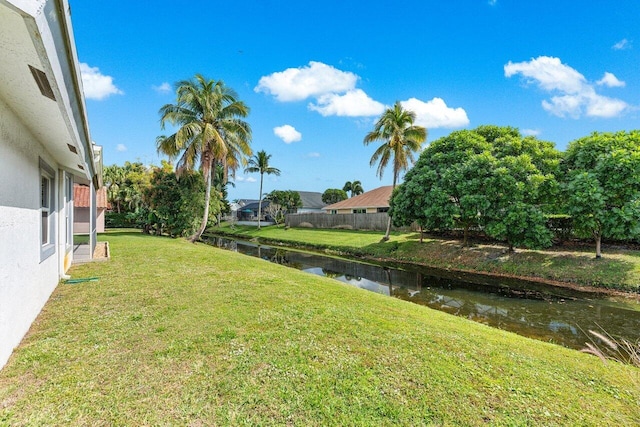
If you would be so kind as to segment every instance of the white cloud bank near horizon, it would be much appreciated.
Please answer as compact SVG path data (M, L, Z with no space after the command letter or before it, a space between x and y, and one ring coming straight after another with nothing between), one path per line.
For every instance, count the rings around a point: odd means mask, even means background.
M528 84L535 84L544 91L556 94L550 98L542 101L542 107L550 113L559 117L566 117L579 118L584 115L591 117L606 118L617 117L630 108L629 104L622 100L601 95L596 92L594 84L588 82L582 74L568 65L562 63L560 59L555 57L540 56L529 61L514 63L510 61L504 66L504 73L507 78L520 74ZM600 81L604 85L612 87L619 87L625 85L611 73L606 73Z
M369 117L381 115L388 106L372 98L361 89L355 86L361 78L353 73L340 70L332 66L320 62L310 61L308 65L296 68L290 68L261 77L258 84L254 89L255 92L270 95L280 102L293 102L313 98L307 105L308 110L317 112L323 116L358 117ZM453 128L467 126L469 122L465 109L448 107L442 98L435 97L427 102L414 98L401 102L404 107L413 110L416 114L416 124L432 128Z
M100 71L98 67L92 67L85 63L80 63L80 68L84 94L87 99L98 100L102 100L112 95L119 94L121 95L125 92L116 87L111 76L103 75Z
M285 124L286 125L275 127L273 129L273 133L281 139L287 144L294 142L300 141L302 138L302 134L298 131L291 125Z

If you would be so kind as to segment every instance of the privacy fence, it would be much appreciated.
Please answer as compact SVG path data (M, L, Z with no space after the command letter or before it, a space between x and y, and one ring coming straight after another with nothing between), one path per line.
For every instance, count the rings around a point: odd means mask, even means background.
M302 213L300 214L290 214L286 215L285 224L291 227L304 227L323 228L327 229L334 228L342 228L358 230L386 230L388 218L387 213L380 213L338 214L314 213Z

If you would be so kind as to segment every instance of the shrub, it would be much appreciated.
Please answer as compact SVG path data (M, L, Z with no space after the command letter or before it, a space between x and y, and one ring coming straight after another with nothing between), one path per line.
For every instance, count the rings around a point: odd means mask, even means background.
M625 339L618 339L614 338L603 330L602 332L590 330L588 332L596 338L590 343L586 343L586 347L580 351L595 355L605 362L609 359L616 360L623 363L627 363L640 368L640 340L634 343ZM596 343L597 339L601 344Z
M120 213L116 212L105 212L105 228L131 228L136 227L136 222L128 213L124 212Z

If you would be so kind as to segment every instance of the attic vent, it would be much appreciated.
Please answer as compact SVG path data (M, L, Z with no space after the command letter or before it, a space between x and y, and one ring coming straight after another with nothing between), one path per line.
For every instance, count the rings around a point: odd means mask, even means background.
M68 145L68 148L72 153L77 154L77 150L76 147L70 144L66 144Z
M83 166L78 164L77 166L80 170L84 170L84 167Z
M55 97L52 89L45 73L44 72L29 65L29 68L43 96L55 101Z

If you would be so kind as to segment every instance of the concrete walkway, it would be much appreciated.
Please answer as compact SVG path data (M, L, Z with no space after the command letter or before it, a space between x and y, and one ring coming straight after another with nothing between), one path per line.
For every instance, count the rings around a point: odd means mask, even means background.
M73 260L72 264L87 262L91 260L91 249L90 244L78 244L74 245L73 250Z

